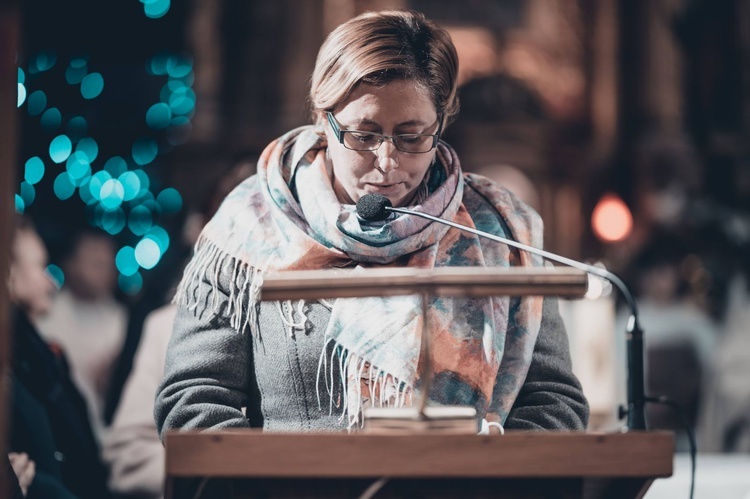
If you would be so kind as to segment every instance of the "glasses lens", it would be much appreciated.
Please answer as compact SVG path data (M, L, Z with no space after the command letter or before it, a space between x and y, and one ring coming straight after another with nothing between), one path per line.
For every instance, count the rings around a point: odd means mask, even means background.
M428 135L406 134L394 136L395 147L404 152L411 153L422 153L427 152L432 149L433 140L433 136Z
M377 149L382 141L381 136L373 133L364 132L344 131L344 144L347 148L358 151L368 151Z
M355 131L344 131L344 146L351 150L360 151L372 151L378 149L384 139L382 135L374 133ZM393 137L393 143L398 150L409 153L425 153L432 149L434 138L430 135L404 134Z

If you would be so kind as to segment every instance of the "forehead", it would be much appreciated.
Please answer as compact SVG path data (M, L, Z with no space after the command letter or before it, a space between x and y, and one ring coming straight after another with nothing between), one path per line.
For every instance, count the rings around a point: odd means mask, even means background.
M74 255L77 257L89 257L93 255L97 256L102 254L106 255L114 252L114 246L112 242L103 236L95 235L83 235L80 238L75 247Z
M14 260L21 262L25 262L45 260L47 255L45 247L40 237L32 230L21 229L16 232L13 243L13 252Z
M396 122L413 120L422 121L426 124L433 123L438 115L429 90L422 85L412 80L397 80L383 85L360 84L352 92L347 99L337 106L337 115L342 118L390 119Z

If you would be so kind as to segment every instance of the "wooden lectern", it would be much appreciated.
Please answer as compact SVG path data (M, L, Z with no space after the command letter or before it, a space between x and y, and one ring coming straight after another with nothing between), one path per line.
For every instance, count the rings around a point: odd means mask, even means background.
M666 432L633 432L618 434L603 434L548 432L510 432L505 435L480 435L403 431L393 434L339 433L265 433L259 430L234 430L230 431L169 433L166 437L166 498L181 497L180 483L194 479L190 497L283 498L501 498L640 498L655 478L672 475L674 435ZM532 295L583 296L587 286L587 274L573 269L397 269L385 268L340 275L324 271L290 272L267 278L261 288L262 300L277 300L408 294L481 296L502 295Z
M452 435L425 433L408 435L324 434L284 434L247 430L197 433L170 433L166 439L167 499L172 491L176 479L195 477L232 481L233 496L239 498L284 497L358 498L374 482L384 476L389 480L373 497L476 498L641 498L655 478L671 476L673 463L673 435L668 432L636 432L613 434L540 432L509 432L505 435Z

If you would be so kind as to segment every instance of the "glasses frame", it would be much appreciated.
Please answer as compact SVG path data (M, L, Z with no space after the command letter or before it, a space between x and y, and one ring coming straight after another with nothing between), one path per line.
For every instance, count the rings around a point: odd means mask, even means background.
M436 134L398 134L391 136L374 132L358 130L343 129L330 111L326 112L328 121L339 143L343 145L346 149L361 152L372 152L378 150L384 141L388 139L398 151L407 154L424 154L430 152L437 146L442 130L443 121L442 115L438 115L439 126ZM378 143L376 147L372 149L353 149L347 146L344 142L344 135L348 132L369 134L378 138ZM399 147L398 142L400 136L413 136L432 137L432 145L428 150L416 152L412 151L405 151Z

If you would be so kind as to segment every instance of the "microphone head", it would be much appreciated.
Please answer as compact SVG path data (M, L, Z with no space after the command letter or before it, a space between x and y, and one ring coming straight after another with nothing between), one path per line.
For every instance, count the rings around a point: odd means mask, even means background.
M356 204L356 210L358 215L363 219L369 221L381 221L386 219L389 217L390 213L388 209L392 207L391 201L385 196L378 194L366 194L359 199Z

